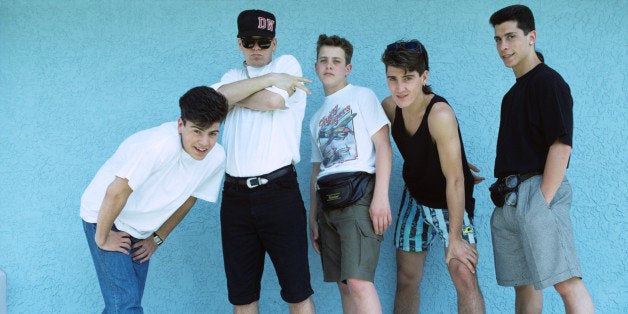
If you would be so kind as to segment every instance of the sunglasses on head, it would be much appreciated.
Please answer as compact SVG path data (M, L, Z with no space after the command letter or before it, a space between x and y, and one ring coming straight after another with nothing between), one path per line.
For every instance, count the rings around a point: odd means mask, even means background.
M261 49L268 49L271 45L273 39L268 37L252 38L254 37L243 37L241 38L242 46L245 48L250 49L254 47L256 43L258 44Z
M400 48L402 49L416 51L420 54L422 53L422 46L420 42L415 40L406 42L401 41L397 42L388 45L385 52L395 52L399 50Z

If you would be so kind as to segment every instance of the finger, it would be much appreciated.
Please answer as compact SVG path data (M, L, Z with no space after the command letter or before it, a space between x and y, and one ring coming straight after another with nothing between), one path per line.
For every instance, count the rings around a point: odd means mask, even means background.
M469 262L465 263L465 264L471 273L475 274L475 268L473 264Z
M304 85L300 84L296 84L296 87L304 91L308 94L311 94L311 91Z
M302 77L298 77L297 80L301 82L307 83L311 83L312 81L313 80Z
M480 172L479 168L477 168L474 164L468 163L469 168L473 171L476 172Z
M317 241L313 242L313 247L316 253L320 255L320 252L321 254L320 248L317 242L315 242Z
M146 255L146 251L143 251L141 252L136 251L131 255L134 261L136 261L145 257Z
M128 243L124 241L122 241L119 245L119 247L125 249L125 250L129 250L133 249L131 247L130 240Z

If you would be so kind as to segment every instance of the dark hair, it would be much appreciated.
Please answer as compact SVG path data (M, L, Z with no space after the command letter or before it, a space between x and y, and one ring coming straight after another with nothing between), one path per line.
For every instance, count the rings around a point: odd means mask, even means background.
M404 69L405 73L416 71L421 75L426 71L429 71L429 59L427 51L421 42L414 38L413 40L407 41L400 40L388 45L381 58L382 61L385 65L386 69L390 66ZM432 94L433 92L430 86L426 84L422 88L423 93L428 94Z
M525 36L531 31L535 29L535 24L534 17L532 12L527 6L521 5L512 5L501 9L492 14L489 20L490 24L494 27L499 24L509 21L513 21L517 22L517 27L523 30Z
M222 122L226 117L228 110L228 103L226 99L223 95L211 88L206 86L199 86L191 89L184 94L179 100L179 104L181 111L181 117L184 124L188 121L192 122L201 128L207 128L217 122Z
M489 20L490 24L494 27L505 22L512 21L517 22L517 27L523 31L524 35L528 35L529 31L535 30L535 22L533 14L529 7L522 5L512 5L501 9L492 14ZM537 56L541 62L544 62L544 57L539 51L535 51Z
M340 37L336 35L328 36L325 34L320 34L317 43L317 58L319 53L322 46L340 47L345 53L346 64L350 64L353 52L353 47L351 43L347 39Z

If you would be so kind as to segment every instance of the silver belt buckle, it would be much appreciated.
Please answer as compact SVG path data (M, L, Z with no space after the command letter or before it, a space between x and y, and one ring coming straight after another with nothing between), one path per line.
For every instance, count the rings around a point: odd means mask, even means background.
M247 178L246 183L247 187L251 189L268 183L268 179L258 177Z

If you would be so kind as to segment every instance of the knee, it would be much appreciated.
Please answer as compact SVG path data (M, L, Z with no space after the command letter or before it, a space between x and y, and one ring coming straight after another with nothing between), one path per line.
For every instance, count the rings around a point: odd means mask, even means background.
M564 297L568 297L577 294L581 286L583 287L583 285L581 279L577 277L574 277L554 285L555 290L564 298Z
M367 293L373 285L373 283L372 282L360 279L352 278L350 278L345 281L347 282L346 287L350 293L350 294L355 295L363 295Z
M398 267L397 272L397 286L418 286L421 280L422 276L422 271L419 269L413 269Z
M449 263L448 267L452 280L457 290L463 289L466 290L470 289L474 289L478 287L477 276L471 272L467 266L457 260L453 260Z

